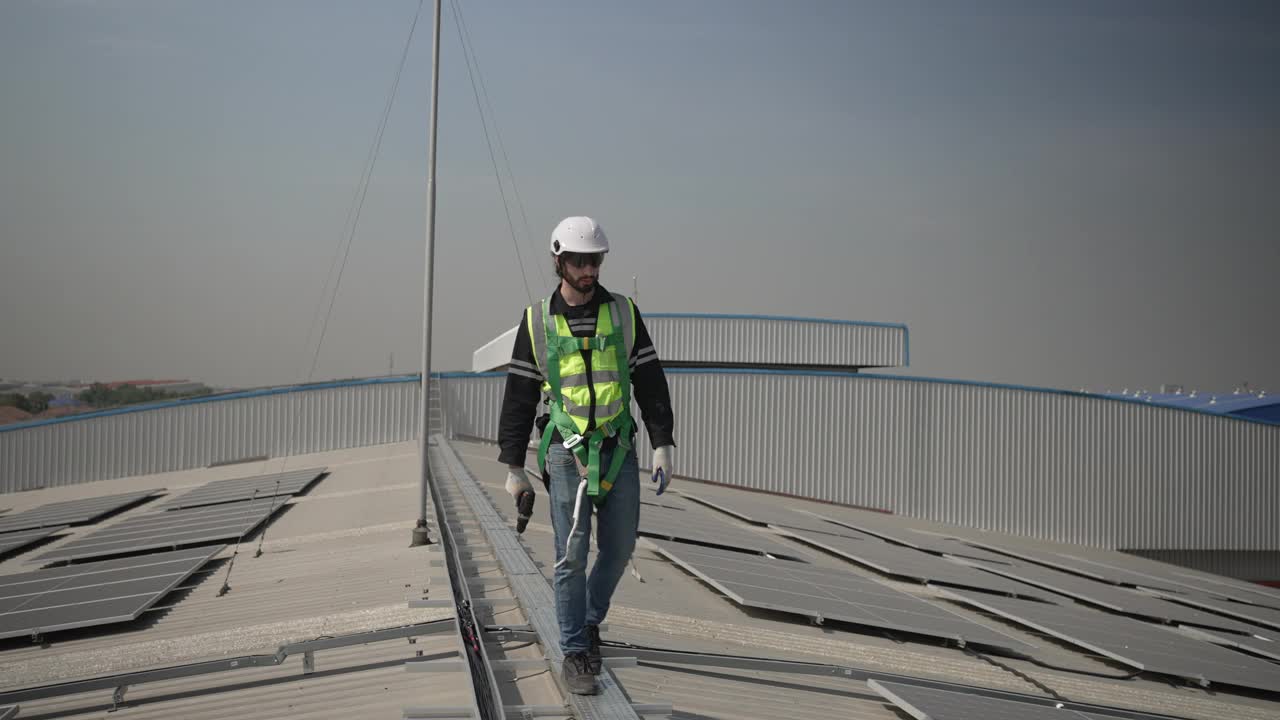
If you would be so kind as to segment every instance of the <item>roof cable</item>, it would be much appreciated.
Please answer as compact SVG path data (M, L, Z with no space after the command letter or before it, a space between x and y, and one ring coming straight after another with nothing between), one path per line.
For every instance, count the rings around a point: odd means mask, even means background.
M280 487L281 477L277 476L275 489L275 493L272 498L272 504L267 516L268 521L274 515L276 507L276 499L282 497L280 493ZM255 553L254 558L262 557L262 547L267 533L268 527L264 527Z
M348 208L346 220L318 298L308 331L303 351L310 351L312 338L318 323L320 330L303 384L309 383L313 380L329 322L357 230L373 172L378 159L381 145L398 90L399 85L422 9L423 0L419 0L379 122L365 159L365 163ZM288 456L284 455L281 461L279 472L284 473L287 467ZM262 472L266 472L270 458L264 460ZM330 294L330 278L334 276L335 266L337 271ZM326 295L328 299L327 309L325 303Z
M246 531L242 531L238 537L227 569L227 573L224 579L224 582L217 594L218 598L228 593L231 589L229 582L236 558L238 555L238 549ZM251 504L256 498L258 491L256 487L249 500Z
M526 240L533 248L533 257L538 257L538 246L534 242L524 203L522 199L500 129L495 110L489 97L473 42L464 16L461 11L461 3L457 0L453 0L456 4L455 14L465 40L464 51L470 54L475 70L476 77L483 100L493 124L493 128L499 151L501 153L514 196L521 215ZM547 287L547 281L541 263L534 262L540 281Z
M530 305L534 304L533 295L529 285L510 210L489 131L485 113L472 64L472 57L468 52L460 21L461 11L457 0L450 1L460 42L463 46L465 63L474 94L483 132L503 205L506 218L521 277Z

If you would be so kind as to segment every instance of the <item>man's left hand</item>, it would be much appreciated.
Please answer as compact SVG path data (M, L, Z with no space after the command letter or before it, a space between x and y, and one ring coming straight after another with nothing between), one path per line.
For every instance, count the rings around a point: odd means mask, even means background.
M654 451L652 466L653 472L652 481L658 483L657 495L663 494L670 482L673 465L674 445L669 445L657 448Z

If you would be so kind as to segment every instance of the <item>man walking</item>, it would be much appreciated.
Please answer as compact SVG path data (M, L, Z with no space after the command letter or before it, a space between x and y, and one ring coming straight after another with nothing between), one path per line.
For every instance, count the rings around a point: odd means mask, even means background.
M550 297L527 308L522 314L508 371L500 423L500 461L508 465L507 489L515 499L524 524L532 507L534 489L523 469L539 399L546 398L547 412L536 419L542 435L537 460L543 483L549 492L556 551L554 582L565 685L574 694L595 694L601 665L599 629L635 546L639 515L639 470L633 443L636 427L630 412L633 388L654 451L652 478L660 495L670 481L674 446L673 417L665 374L637 308L629 298L610 293L598 284L599 269L609 248L605 233L591 217L567 217L554 229L550 248L560 284ZM593 509L596 517L598 556L589 576L586 569Z

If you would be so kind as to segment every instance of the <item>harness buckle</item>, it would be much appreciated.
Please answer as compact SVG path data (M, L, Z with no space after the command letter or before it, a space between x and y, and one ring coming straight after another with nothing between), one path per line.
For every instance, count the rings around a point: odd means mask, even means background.
M583 439L582 435L578 433L575 433L563 441L562 446L566 449L572 449L581 443Z
M618 433L611 422L606 422L597 427L599 428L606 438L612 438Z

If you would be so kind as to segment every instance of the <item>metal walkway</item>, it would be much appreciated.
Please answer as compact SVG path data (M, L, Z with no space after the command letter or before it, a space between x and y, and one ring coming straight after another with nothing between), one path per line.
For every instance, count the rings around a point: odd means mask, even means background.
M409 603L414 607L459 607L459 650L470 661L470 678L477 695L476 707L406 707L405 718L489 718L573 717L579 720L638 720L642 717L666 717L673 711L670 704L632 705L611 669L635 664L634 659L610 657L598 679L600 694L593 696L573 695L557 684L564 702L560 705L503 705L493 673L539 666L550 669L558 684L563 657L558 645L559 634L553 590L518 538L444 438L435 435L431 442L432 500L438 516L439 549L445 556L440 563L449 569L453 598L429 598ZM532 661L514 660L490 660L492 643L510 639L511 628L478 629L473 610L478 606L504 604L503 599L471 598L470 587L489 587L489 583L467 576L465 569L482 567L486 561L473 558L490 555L514 597L513 605L522 611L529 625L514 630L534 639L543 652L543 658ZM418 672L464 669L460 662L447 661L410 663L406 668ZM471 521L484 537L482 543L473 542L463 530L470 528ZM472 517L463 520L463 511Z

